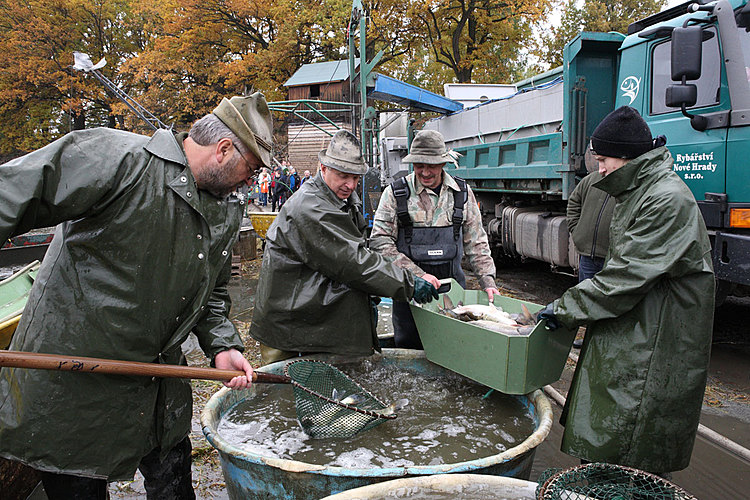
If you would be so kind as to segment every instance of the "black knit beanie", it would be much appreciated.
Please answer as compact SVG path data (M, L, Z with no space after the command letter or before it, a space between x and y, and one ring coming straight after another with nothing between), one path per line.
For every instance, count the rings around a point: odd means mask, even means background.
M609 157L629 159L635 158L653 149L653 140L650 129L638 112L633 107L623 106L611 112L604 118L596 128L591 136L592 150L595 154Z

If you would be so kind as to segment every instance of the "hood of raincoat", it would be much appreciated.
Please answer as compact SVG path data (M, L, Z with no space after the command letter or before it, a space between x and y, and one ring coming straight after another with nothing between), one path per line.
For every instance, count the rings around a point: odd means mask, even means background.
M566 327L589 324L563 416L565 428L562 445L563 451L579 458L631 466L651 472L663 472L683 469L688 465L697 428L706 380L714 313L714 280L711 257L711 248L702 216L689 189L671 169L672 159L668 149L660 147L636 158L594 185L617 198L610 231L609 253L603 269L593 277L568 290L554 305L554 313Z
M243 349L240 339L228 316L230 302L226 287L231 272L231 249L238 234L241 210L237 198L219 199L198 190L179 142L171 132L159 131L151 138L110 129L92 129L72 133L39 150L0 166L0 239L34 228L58 225L9 349L158 363L184 363L180 347L192 329L209 358L227 348ZM132 478L141 458L159 445L165 453L189 433L192 413L190 384L184 380L2 368L0 376L0 455L42 470L115 480Z
M413 296L414 279L411 274L396 266L379 254L367 249L364 232L366 225L361 213L361 204L355 192L348 200L340 200L327 185L320 174L305 184L286 202L268 230L250 335L265 345L286 351L307 352L324 352L355 355L370 355L378 346L369 297L385 296L407 301Z

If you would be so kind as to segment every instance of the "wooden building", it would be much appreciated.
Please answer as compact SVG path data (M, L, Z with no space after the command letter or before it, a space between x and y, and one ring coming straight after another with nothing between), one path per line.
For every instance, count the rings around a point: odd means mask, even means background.
M316 173L318 169L318 152L326 148L331 136L319 129L323 129L332 134L339 128L350 130L352 117L350 108L332 104L318 104L317 106L333 124L315 113L309 112L309 108L303 105L298 106L298 114L309 120L292 114L288 118L287 134L288 146L288 160L300 175L306 170ZM313 100L333 102L350 102L350 85L348 60L341 60L302 65L284 84L288 89L288 100ZM358 58L354 63L359 64Z

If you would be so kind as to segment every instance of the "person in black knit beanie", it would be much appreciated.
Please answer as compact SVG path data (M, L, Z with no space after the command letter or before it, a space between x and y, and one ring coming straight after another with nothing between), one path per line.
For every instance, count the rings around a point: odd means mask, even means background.
M623 106L608 114L596 128L591 136L591 148L594 155L616 158L633 159L659 146L663 146L667 139L663 136L653 139L649 127L640 115L633 107Z
M602 269L590 279L583 280L537 314L547 329L588 327L561 419L564 428L561 451L587 462L603 462L633 467L667 477L671 472L684 469L689 464L699 422L707 375L713 325L715 287L710 240L694 195L673 168L673 159L662 138L653 141L647 125L634 108L620 107L604 118L592 135L592 152L602 178L591 185L616 199L610 227L608 252Z

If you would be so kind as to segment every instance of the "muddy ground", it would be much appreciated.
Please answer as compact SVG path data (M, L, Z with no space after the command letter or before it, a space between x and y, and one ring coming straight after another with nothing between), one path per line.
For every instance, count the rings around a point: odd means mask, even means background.
M750 299L730 298L725 305L717 309L710 376L705 398L702 423L745 446L750 448L750 435L747 431L750 420L750 328L746 319L750 316ZM675 474L674 481L701 499L744 498L750 487L750 465L698 438L690 468ZM206 441L200 428L199 417L205 402L221 387L221 383L193 381L194 413L192 434L194 467L193 479L198 499L227 499L227 495L217 453ZM552 274L545 264L529 263L498 270L498 283L503 293L513 297L538 303L545 304L557 298L563 291L577 282L575 277L563 274ZM254 295L260 263L260 258L242 263L242 273L233 278L230 289L233 299L232 316L246 344L246 354L255 367L261 365L257 345L247 334L252 314ZM562 429L556 422L548 439L538 448L531 479L535 481L546 467L566 467L578 465L578 461L558 451ZM117 499L144 498L142 479L138 475L134 481L114 483L110 486L111 497ZM575 365L570 361L561 379L553 386L565 395ZM195 346L187 346L190 364L207 366L207 361ZM476 280L469 277L468 288L477 288ZM554 405L556 416L560 409Z

